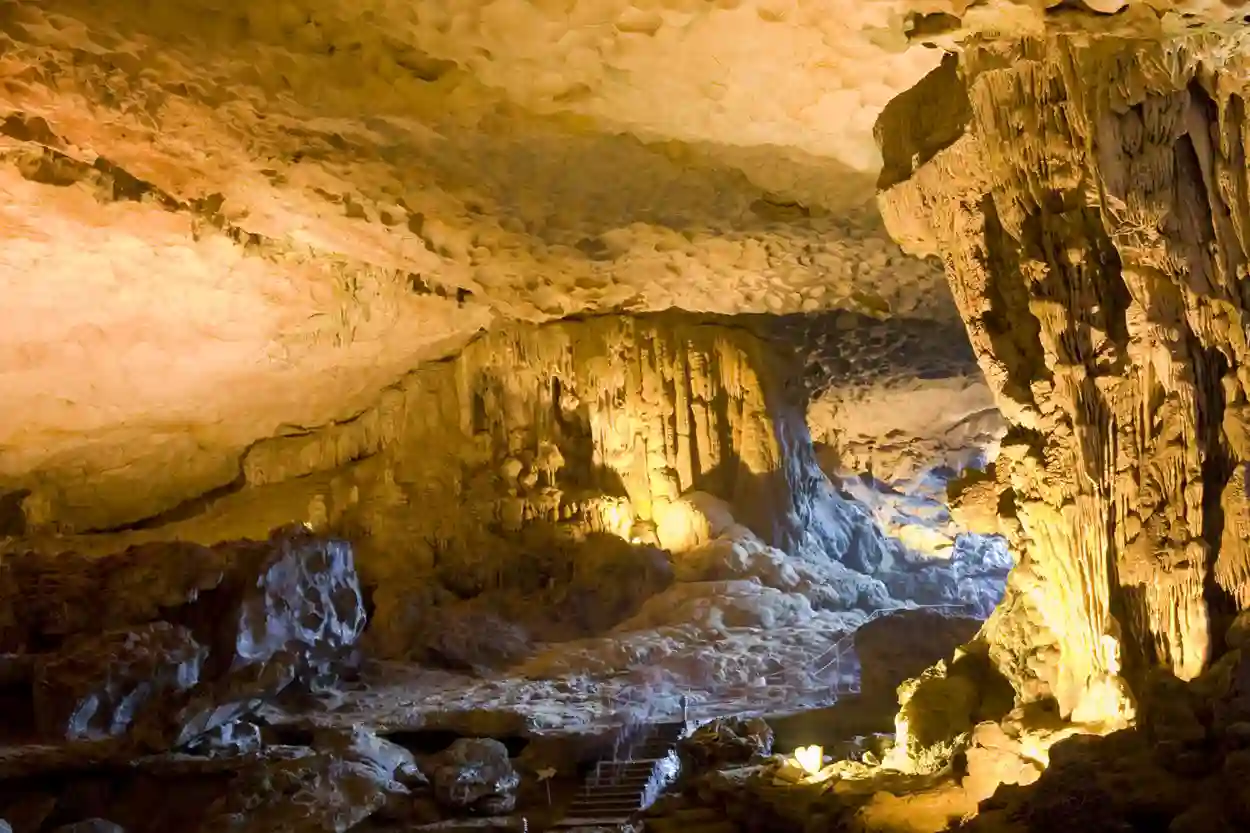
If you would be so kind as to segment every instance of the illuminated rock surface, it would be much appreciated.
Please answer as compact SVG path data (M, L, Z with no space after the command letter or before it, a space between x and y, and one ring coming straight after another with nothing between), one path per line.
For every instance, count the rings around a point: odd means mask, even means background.
M1246 258L1243 113L1246 42L1243 28L1130 14L1097 27L1076 16L1056 21L1045 35L972 39L960 55L886 110L879 125L887 149L881 204L890 232L914 253L941 252L977 357L1009 426L989 476L974 474L953 485L953 515L974 528L1002 531L1020 556L1004 601L962 658L913 690L899 718L901 764L919 767L940 747L909 732L908 715L948 723L930 738L966 737L969 795L981 800L1002 783L1025 787L1000 793L971 828L1045 830L1070 824L1120 830L1172 823L1172 830L1237 829L1245 808L1215 796L1238 767L1236 729L1241 699L1237 629L1222 635L1245 601L1243 404L1246 400L1243 280ZM954 667L979 657L1015 688L1016 709L975 727L968 682ZM1137 714L1139 726L1098 739L1068 735L1120 729ZM941 115L915 131L914 107Z
M701 783L714 828L937 830L1006 783L1036 793L997 796L980 823L1043 829L1067 819L1046 796L1081 794L1103 814L1071 818L1085 827L1138 823L1134 800L1101 801L1102 769L1153 784L1173 773L1212 795L1241 777L1239 629L1221 636L1247 598L1247 390L1243 312L1246 226L1242 14L1227 4L930 2L511 2L0 2L0 599L0 698L10 742L37 726L56 745L0 748L0 815L19 833L78 826L134 831L413 828L455 815L542 807L536 760L557 761L558 785L646 721L775 711L779 739L813 726L845 760L825 788L776 763ZM1244 807L1160 787L1153 811L1185 830L1244 824ZM1142 726L1100 742L1068 736L1117 728L1139 713ZM917 603L949 607L881 620L891 608ZM957 652L970 624L998 606L977 638ZM411 766L373 730L414 746ZM1158 768L1099 767L1121 753ZM850 738L889 730L894 742Z
M1240 31L1198 27L1160 42L1158 23L1152 37L1131 28L1092 37L1076 27L1037 39L975 43L963 56L970 128L903 182L893 182L888 162L882 203L893 232L916 250L940 246L975 349L1011 426L994 469L1001 527L1022 555L1008 595L1033 625L1033 651L1053 650L1052 661L1030 661L987 629L988 646L1026 699L1054 696L1065 713L1079 712L1086 697L1100 698L1123 667L1130 678L1158 661L1184 679L1199 673L1213 648L1211 630L1242 605L1245 558L1237 533L1242 458L1238 420L1244 392L1242 302L1237 282L1245 262L1240 131ZM1101 84L1089 90L1067 71L1072 65ZM958 101L963 86L950 75L949 99ZM1003 613L1004 635L1022 619ZM1027 141L1007 140L1023 124Z
M127 532L68 536L41 529L19 540L31 550L5 558L13 648L39 649L33 679L57 698L36 711L51 735L91 738L131 737L146 750L172 749L242 765L236 793L200 807L207 816L259 830L307 804L325 821L511 813L517 798L490 777L463 795L455 778L413 798L333 751L274 753L273 741L327 728L536 738L575 736L592 752L622 724L675 719L686 705L698 717L821 705L857 685L861 669L850 635L873 614L911 603L915 583L940 590L941 601L972 602L1000 595L1007 565L983 558L973 585L962 584L961 557L934 560L884 535L867 509L838 493L819 467L804 418L807 395L781 330L766 319L712 319L665 313L501 328L472 342L455 358L417 368L354 418L253 444L234 484ZM280 584L261 598L286 602L234 606L216 588L249 588L254 581L234 578L266 545L162 543L264 535L266 528L291 518L353 540L372 621L362 645L373 659L352 682L316 679L312 698L290 687L298 667L271 675L266 664L199 685L170 652L160 665L141 650L148 620L267 626L270 642L284 638L283 621L310 622L312 644L295 632L284 654L346 646L359 631L336 590L309 567L259 570ZM82 767L89 752L116 761L128 748L78 746L41 758L38 750L15 750L14 769ZM962 637L952 634L936 652L876 657L897 680L954 649ZM220 646L246 643L264 661L255 639L224 641L211 629L186 641L187 658L203 662L196 647L212 643L206 663L221 674ZM873 728L888 729L894 698L880 691L869 709ZM290 804L257 804L266 784L295 796ZM87 623L132 627L95 636ZM129 812L112 793L109 813ZM21 679L8 692L20 702Z
M838 308L953 318L938 269L901 256L868 207L878 161L870 130L881 105L932 67L936 52L900 49L903 3L854 7L853 14L750 3L703 7L510 3L337 5L294 1L263 9L235 2L63 3L56 7L6 0L3 10L5 109L0 137L5 259L0 274L9 321L0 344L4 396L22 405L0 421L0 489L33 489L31 520L94 529L140 520L234 479L241 452L287 425L313 426L360 411L419 361L454 353L482 328L504 320L543 321L580 313L678 308L715 312L786 312ZM873 85L854 85L862 61L875 65Z

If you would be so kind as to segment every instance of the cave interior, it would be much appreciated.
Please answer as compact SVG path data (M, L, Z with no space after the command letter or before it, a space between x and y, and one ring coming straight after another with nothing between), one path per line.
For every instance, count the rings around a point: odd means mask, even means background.
M278 0L0 0L0 833L366 833L560 830L674 833L1055 833L1223 833L1250 823L1250 438L1250 20L1232 2L939 0Z

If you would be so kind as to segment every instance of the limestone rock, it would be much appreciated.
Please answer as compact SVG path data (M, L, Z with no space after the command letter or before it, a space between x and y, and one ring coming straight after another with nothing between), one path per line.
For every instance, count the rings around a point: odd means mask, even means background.
M364 627L365 616L351 548L346 542L320 540L299 526L275 530L268 540L227 542L210 547L181 543L140 545L108 557L90 558L69 553L50 559L35 553L7 557L0 565L0 597L12 617L3 642L14 649L46 650L77 634L119 629L160 620L186 625L210 650L212 672L218 674L265 662L286 650L300 657L300 672L312 679L352 648Z
M207 681L164 704L164 708L151 710L133 732L134 738L150 751L187 747L204 738L211 744L214 738L223 737L230 727L252 716L262 704L274 699L297 680L297 659L290 655L277 655L271 662L244 667L221 678Z
M1029 786L1037 781L1050 764L1049 751L1055 744L1082 732L1081 728L1064 720L1052 710L1038 707L1027 707L1014 710L1000 721L979 723L974 729L965 752L967 772L961 784L974 803L990 798L1002 785Z
M1235 619L1228 629L1225 636L1226 647L1231 650L1245 650L1250 647L1250 611L1242 611Z
M967 752L967 773L962 783L971 798L981 801L979 817L962 827L968 831L998 830L996 823L1006 817L1026 822L1028 829L1038 830L1070 825L1085 829L1131 829L1140 818L1176 833L1201 830L1228 831L1242 829L1250 815L1241 787L1250 772L1245 721L1250 714L1250 676L1239 650L1231 650L1193 681L1181 681L1163 669L1155 669L1138 688L1141 701L1137 725L1102 735L1067 721L1052 707L1039 703L1017 709L1000 722L978 724Z
M678 752L682 765L683 777L706 773L713 770L730 768L751 763L772 753L774 734L767 722L761 718L737 719L718 718L700 727L690 736L681 740L678 745Z
M905 551L893 568L878 574L892 598L938 608L945 613L985 621L1003 600L1013 560L1005 542L999 537L960 533L944 557L933 558L917 551Z
M552 622L532 622L541 610L576 621L583 633L563 633L563 639L605 629L631 614L664 577L642 581L662 560L643 539L653 533L679 549L710 545L725 533L725 511L762 546L865 574L889 568L891 547L869 515L837 494L816 463L802 414L804 392L784 382L796 364L755 331L729 328L696 316L602 317L535 327L503 327L470 344L455 360L419 368L356 420L254 445L243 468L250 486L289 484L337 469L339 483L323 493L332 528L362 540L360 559L377 608L369 646L378 657L418 657L427 652L425 634L437 632L429 607L445 603L428 589L435 582L457 600L478 599L498 617L510 592L545 598L543 604L524 604L518 624L531 634ZM448 650L473 662L474 646L466 638L466 650Z
M410 642L405 653L408 658L454 669L464 669L483 674L490 670L508 666L523 659L532 651L533 641L525 628L481 607L453 603L431 608L419 618L419 627L424 636L420 642Z
M896 743L886 757L886 766L908 773L929 773L939 771L949 763L954 753L966 747L976 726L984 722L998 721L1011 711L1014 699L1010 684L976 644L958 652L952 662L940 661L918 676L902 683L898 689L899 710L895 718Z
M198 643L187 628L159 621L132 630L106 631L98 636L80 635L67 641L57 653L38 658L35 671L35 711L40 733L47 737L72 740L111 737L125 733L144 709L196 685L209 650Z
M854 649L861 667L860 694L865 697L893 697L899 686L910 678L918 676L931 666L954 656L956 650L975 636L981 625L978 620L956 616L948 616L939 611L921 610L903 610L869 621L854 633Z
M441 755L431 778L437 802L446 808L486 815L502 815L512 811L520 778L511 765L506 747L500 742L490 739L459 739Z
M125 829L119 825L106 819L92 818L56 828L52 833L126 833Z
M237 719L230 722L218 723L210 730L196 733L195 738L185 745L187 751L193 754L222 755L235 756L257 752L264 744L260 728L254 723L244 719Z
M109 557L89 559L68 554L51 560L32 555L5 559L0 565L0 608L12 613L3 637L11 647L43 650L36 664L41 726L61 737L103 737L130 731L142 704L147 706L134 731L155 749L186 745L203 733L235 721L297 680L313 685L332 680L355 659L355 646L367 621L351 548L345 542L320 540L301 528L277 529L267 541L230 542L210 548L181 545L136 547Z
M276 531L267 542L240 542L231 547L233 563L220 599L203 596L186 611L191 618L203 616L217 625L217 637L212 644L213 660L219 669L235 672L280 658L293 658L299 678L312 682L335 673L351 658L366 624L366 615L351 547L346 542L320 540L298 527Z
M1247 401L1245 305L1240 286L1246 262L1247 216L1238 191L1246 180L1240 110L1247 50L1243 35L1212 24L1170 28L1144 12L1103 20L1098 36L1089 37L1078 21L1055 20L1042 32L974 39L959 57L959 73L947 67L929 77L927 95L951 101L955 123L933 123L918 136L906 123L907 101L879 125L896 160L878 201L893 236L914 253L942 252L952 289L984 374L1009 425L996 465L997 512L1020 557L1008 591L1012 612L991 619L984 638L1023 699L1056 698L1063 713L1113 728L1132 718L1132 695L1122 670L1161 663L1183 680L1199 675L1214 648L1210 629L1246 601L1244 465L1235 459L1244 440L1239 414ZM1054 649L1025 663L1011 644L1029 632Z
M895 722L898 741L889 758L890 765L904 771L934 771L944 766L954 750L963 744L975 721L974 715L979 697L973 681L961 675L948 675L945 661L936 664L919 677L905 682L899 689L900 708Z
M412 753L403 747L359 726L354 726L348 730L323 730L314 736L314 747L343 759L374 768L382 779L395 781L408 787L418 787L428 784L428 780L418 766Z
M267 833L278 830L294 833L344 833L386 805L391 795L403 788L382 777L376 766L341 759L329 754L317 754L292 760L258 765L241 774L229 793L209 810L208 828L237 833Z
M150 518L233 480L248 446L279 425L322 425L357 413L417 362L441 358L497 323L674 308L757 313L845 307L950 316L937 268L901 259L862 206L879 162L870 137L873 114L939 60L936 50L905 50L904 12L930 3L847 10L845 26L770 8L607 5L596 10L595 41L562 6L439 3L423 15L399 5L362 19L343 8L211 10L181 0L156 14L122 3L55 10L22 5L4 28L16 74L43 67L67 86L33 77L8 100L3 186L23 220L13 235L25 241L2 278L10 315L25 322L19 344L34 346L41 331L76 333L49 352L14 351L5 393L24 406L0 427L4 488L39 489L24 500L23 521L99 530ZM63 280L80 305L52 308L21 277L43 269ZM213 89L252 104L222 121ZM108 263L132 295L120 296L92 266ZM119 362L150 382L139 388L106 370ZM718 46L746 36L755 48L724 56ZM157 379L185 384L185 397L169 399ZM60 406L51 404L51 379L61 380ZM789 79L781 101L770 73ZM73 329L89 320L99 329L89 337ZM242 261L249 270L218 280Z
M804 596L815 609L844 610L851 609L872 610L893 605L887 589L880 579L856 571L818 551L803 550L792 555L766 545L750 530L738 524L731 524L710 540L678 555L674 560L673 575L678 581L687 583L756 580L765 586ZM658 602L649 602L644 608L660 606Z

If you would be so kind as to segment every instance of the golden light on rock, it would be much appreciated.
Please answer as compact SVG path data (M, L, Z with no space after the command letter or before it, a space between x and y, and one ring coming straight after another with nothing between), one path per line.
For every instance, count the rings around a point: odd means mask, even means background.
M42 736L127 741L179 727L158 751L186 753L262 741L256 714L187 742L185 690L236 694L226 642L265 637L304 668L343 699L326 718L372 725L455 714L505 784L472 813L525 813L500 727L628 733L692 692L711 715L865 706L894 736L838 737L830 726L717 726L708 736L810 795L874 791L880 830L933 833L946 822L880 785L945 782L974 809L1003 786L1063 790L1068 761L1121 743L1193 793L1226 797L1200 770L1250 778L1250 727L1224 718L1248 625L1217 633L1250 605L1250 349L1248 132L1250 32L1231 3L1185 0L961 1L425 0L421 3L197 0L0 1L0 307L0 659L1 695L30 700ZM1212 831L1211 814L1250 820L1250 805L1228 804L1166 829ZM226 603L257 612L237 634L208 627ZM813 829L808 819L731 819L739 829ZM312 742L324 763L343 752L326 736ZM317 818L352 814L317 795ZM1107 809L1092 786L1076 813ZM333 667L318 663L334 624Z
M808 775L817 775L824 767L824 751L822 746L813 744L808 746L797 748L793 755L794 763Z

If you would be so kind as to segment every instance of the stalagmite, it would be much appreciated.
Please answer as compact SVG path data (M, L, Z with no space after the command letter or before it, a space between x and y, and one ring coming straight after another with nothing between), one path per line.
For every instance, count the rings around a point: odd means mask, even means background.
M1250 213L1245 105L1250 43L1245 30L1149 17L1107 21L1096 36L1077 19L1056 18L1046 33L1019 37L980 37L886 109L876 128L886 157L879 203L894 238L913 253L940 255L978 358L1010 427L995 468L995 488L998 522L1019 556L1005 603L982 631L981 644L1024 701L1052 698L1076 720L1113 722L1131 713L1131 688L1157 664L1186 680L1201 672L1229 615L1246 603L1247 571L1245 467L1250 461L1243 419L1250 383L1245 325L1250 299L1245 289Z

